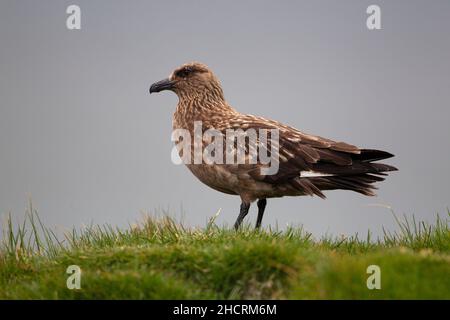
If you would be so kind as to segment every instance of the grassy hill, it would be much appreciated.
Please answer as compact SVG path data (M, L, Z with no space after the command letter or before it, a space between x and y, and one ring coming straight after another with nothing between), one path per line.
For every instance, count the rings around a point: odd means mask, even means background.
M81 232L73 231L63 242L58 241L52 232L43 226L32 211L22 226L14 226L9 220L0 252L0 299L242 299L415 299L450 299L450 247L449 212L446 219L438 218L434 225L398 219L399 233L385 233L383 239L360 239L356 237L317 240L301 229L292 228L281 232L271 230L255 231L248 226L239 232L216 226L213 220L203 229L188 229L168 218L149 218L137 226L122 230L106 226L93 226ZM69 290L65 284L69 275L65 272L69 265L78 265L81 269L81 289ZM368 265L378 265L381 271L381 289L368 290L366 282L370 275L366 272Z

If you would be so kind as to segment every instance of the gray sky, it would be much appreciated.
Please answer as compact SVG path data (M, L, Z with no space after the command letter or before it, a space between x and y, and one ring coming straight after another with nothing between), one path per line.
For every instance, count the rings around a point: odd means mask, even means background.
M194 60L207 63L221 80L227 101L238 110L279 120L306 132L368 148L379 148L395 154L388 162L401 169L379 185L378 197L368 197L345 191L327 192L328 200L306 197L274 199L269 201L263 225L301 224L315 235L366 233L368 228L380 235L382 226L395 230L393 218L387 209L372 204L389 204L396 212L431 221L438 212L444 216L449 205L450 157L449 139L450 135L450 1L438 1L294 1L20 1L0 2L0 213L11 212L16 219L21 220L30 195L45 223L51 226L71 227L94 222L124 226L139 219L142 211L152 212L166 210L179 217L184 211L184 222L190 225L202 225L222 207L218 222L232 224L237 216L240 201L238 197L221 194L203 185L185 168L171 163L171 118L177 102L176 96L170 93L148 96L149 84L166 77L177 65ZM366 7L378 3L382 12L382 30L370 31L366 28ZM81 6L81 30L66 29L66 9L71 3ZM254 205L249 216L253 225L256 218Z

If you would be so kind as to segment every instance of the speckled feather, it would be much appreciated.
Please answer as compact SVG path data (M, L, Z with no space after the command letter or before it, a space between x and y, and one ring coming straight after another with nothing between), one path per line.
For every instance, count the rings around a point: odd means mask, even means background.
M393 166L372 162L393 156L389 153L377 150L361 149L353 145L304 133L294 128L272 120L252 115L239 113L226 102L221 85L213 73L203 63L188 63L176 69L169 78L174 84L172 90L180 97L173 119L173 129L189 129L193 137L194 121L201 121L203 130L214 129L225 135L227 129L279 129L279 171L273 175L262 175L260 170L263 164L187 164L190 171L204 183L212 188L225 193L239 195L243 201L249 203L257 199L287 196L316 195L324 198L323 190L341 189L354 191L367 195L373 195L373 183L384 180L383 172L397 170ZM310 171L322 176L307 176ZM202 141L205 146L210 141Z

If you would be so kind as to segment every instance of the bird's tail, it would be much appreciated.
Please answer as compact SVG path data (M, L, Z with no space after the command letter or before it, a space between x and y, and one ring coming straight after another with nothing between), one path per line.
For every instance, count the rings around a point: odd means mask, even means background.
M321 191L324 190L336 190L334 189L351 190L369 196L375 195L374 190L378 189L373 184L382 181L383 181L388 172L397 170L396 167L386 164L372 162L393 157L393 155L387 152L378 150L362 149L360 154L351 155L353 164L349 166L321 166L321 171L330 174L326 176L297 179L293 184L301 184L303 190L310 190L306 194L317 195L323 198L325 197ZM302 180L301 182L297 180Z

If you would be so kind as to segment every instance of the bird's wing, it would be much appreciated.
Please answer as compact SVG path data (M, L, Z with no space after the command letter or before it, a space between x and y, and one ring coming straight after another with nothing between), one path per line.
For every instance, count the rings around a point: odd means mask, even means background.
M265 175L261 173L261 168L267 166L260 163L250 166L246 165L240 166L239 170L243 169L254 179L273 184L282 184L299 177L314 178L330 176L355 175L370 173L376 173L390 170L389 166L370 162L393 156L385 151L360 149L355 146L342 142L338 142L317 136L307 134L288 126L275 121L251 115L237 114L224 119L214 126L223 133L227 129L241 129L245 130L252 129L278 129L279 135L279 147L278 151L279 167L275 174ZM271 146L269 141L267 148L269 151Z

